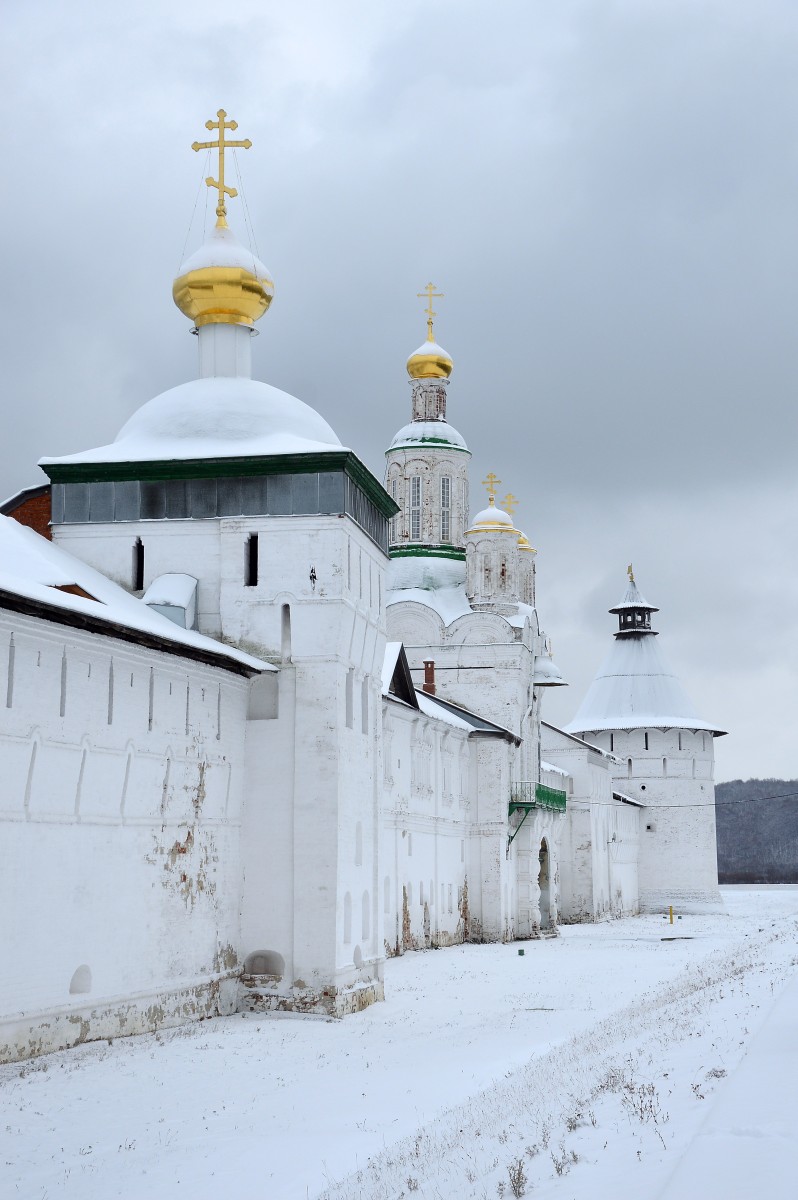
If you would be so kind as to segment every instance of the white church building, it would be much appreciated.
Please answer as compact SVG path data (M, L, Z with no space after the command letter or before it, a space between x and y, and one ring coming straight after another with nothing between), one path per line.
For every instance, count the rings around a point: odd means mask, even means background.
M296 398L251 377L251 336L274 296L270 273L227 227L224 173L226 114L220 110L217 225L181 268L172 293L197 335L199 376L144 403L110 444L40 461L47 480L0 504L0 788L2 945L0 960L0 1061L234 1011L288 1009L345 1015L383 998L385 958L413 948L555 936L558 924L678 905L680 911L717 907L712 739L722 732L700 720L659 655L647 605L632 580L617 612L620 624L610 655L567 730L542 719L545 689L563 685L538 616L534 548L514 524L512 496L496 504L496 476L488 476L488 506L471 516L468 447L446 414L452 359L435 341L429 284L428 337L407 362L412 410L387 450L384 486L319 414Z

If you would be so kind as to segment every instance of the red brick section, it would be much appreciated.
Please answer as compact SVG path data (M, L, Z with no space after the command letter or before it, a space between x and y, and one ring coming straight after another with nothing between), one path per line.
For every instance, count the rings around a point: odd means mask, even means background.
M46 491L39 495L22 500L15 508L6 511L6 515L14 519L24 526L31 528L46 539L51 540L50 522L51 518L51 494L49 486Z

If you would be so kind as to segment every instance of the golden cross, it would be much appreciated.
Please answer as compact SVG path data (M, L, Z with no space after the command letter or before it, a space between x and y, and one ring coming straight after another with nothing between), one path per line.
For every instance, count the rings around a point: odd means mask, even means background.
M249 149L252 144L250 140L230 141L225 139L225 130L236 130L238 126L236 120L226 121L226 110L218 110L216 121L208 120L205 124L208 130L218 129L219 133L218 140L211 142L193 142L191 148L196 152L205 149L218 149L218 181L209 176L205 181L207 186L218 190L218 202L216 210L217 220L217 227L227 227L226 216L225 194L233 198L237 195L237 189L225 185L224 162L225 149L240 148Z
M630 563L627 568L627 572L629 579L630 583L635 583L632 564Z
M501 507L513 517L519 502L517 498L512 493L508 493L501 502Z
M427 314L427 325L428 329L427 340L431 342L434 340L433 335L433 318L438 314L432 310L432 302L433 298L444 298L444 294L435 292L435 284L428 283L423 292L417 294L417 298L427 298L428 303L426 309L424 310Z
M492 472L487 475L486 479L482 481L484 487L485 485L492 503L496 495L497 487L502 481Z

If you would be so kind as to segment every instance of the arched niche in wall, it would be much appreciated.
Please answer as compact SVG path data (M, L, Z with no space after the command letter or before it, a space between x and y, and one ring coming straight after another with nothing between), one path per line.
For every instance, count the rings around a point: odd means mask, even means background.
M69 987L69 993L73 995L78 994L87 994L91 992L92 982L92 973L90 967L86 964L81 964L75 971L72 976Z

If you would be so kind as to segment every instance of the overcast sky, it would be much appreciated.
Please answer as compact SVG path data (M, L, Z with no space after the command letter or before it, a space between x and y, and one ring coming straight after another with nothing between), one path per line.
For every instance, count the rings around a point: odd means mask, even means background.
M170 295L185 244L195 249L213 218L201 158L189 149L221 106L255 144L238 158L260 254L274 275L277 296L255 343L255 374L313 404L381 479L386 444L410 415L405 359L426 335L418 292L431 279L443 293L435 333L454 359L448 415L472 448L472 509L481 506L480 481L490 469L523 501L515 517L538 549L538 608L570 687L552 692L544 715L562 723L572 716L609 643L629 561L656 614L662 647L703 716L731 732L717 743L717 777L798 776L798 662L796 341L798 260L798 4L793 0L259 0L113 4L32 0L4 8L2 50L4 90L2 219L5 421L0 450L0 495L40 480L37 458L107 443L137 406L196 373L196 343ZM230 224L246 240L240 201L230 202Z

